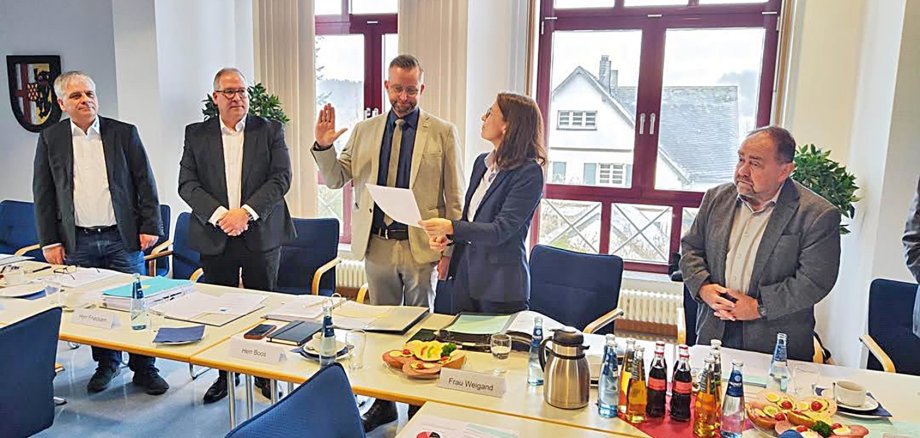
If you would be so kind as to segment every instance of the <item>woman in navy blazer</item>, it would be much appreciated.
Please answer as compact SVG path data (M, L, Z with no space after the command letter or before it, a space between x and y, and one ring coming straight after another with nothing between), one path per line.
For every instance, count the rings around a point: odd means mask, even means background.
M449 245L454 245L449 272L452 308L453 312L511 313L528 309L530 278L525 243L533 214L542 196L544 181L543 167L547 161L543 142L543 123L540 111L534 100L529 97L512 93L499 93L494 103L482 117L481 137L494 145L492 152L478 156L475 162L460 221L435 218L419 222L429 235L429 244L434 249L442 251Z

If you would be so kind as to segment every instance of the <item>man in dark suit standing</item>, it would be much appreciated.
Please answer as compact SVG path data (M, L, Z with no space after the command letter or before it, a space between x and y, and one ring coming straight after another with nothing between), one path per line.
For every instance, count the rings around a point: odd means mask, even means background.
M82 72L72 71L59 75L54 84L59 106L71 117L40 132L34 163L33 192L38 233L44 256L49 263L102 268L128 273L144 273L143 251L155 243L162 228L155 179L137 131L133 125L97 116L98 104L94 81ZM119 372L121 352L92 346L93 359L99 364L87 386L90 393L103 391ZM151 395L164 394L169 386L159 375L152 358L131 353L128 366L134 372L133 381Z
M249 102L245 80L241 72L234 68L225 68L216 73L212 98L218 107L219 117L187 126L179 176L179 195L191 206L194 220L190 222L188 236L191 247L200 252L205 283L236 287L241 279L245 288L270 291L275 289L280 259L280 245L295 237L294 225L283 197L290 188L292 174L290 160L281 123L248 114ZM204 403L211 403L222 399L228 393L227 372L221 371L218 379L205 394ZM271 394L268 380L256 378L256 384L268 398Z

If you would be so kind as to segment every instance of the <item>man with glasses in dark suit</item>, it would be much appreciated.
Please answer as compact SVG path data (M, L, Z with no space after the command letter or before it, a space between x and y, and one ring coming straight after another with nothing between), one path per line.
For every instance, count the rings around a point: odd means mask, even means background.
M249 101L245 79L240 71L234 68L223 68L214 77L212 96L220 116L186 126L184 150L180 163L179 194L193 210L188 235L190 246L199 252L206 283L235 287L241 282L245 288L272 291L276 288L281 244L295 237L294 226L284 198L290 187L292 175L290 158L284 138L283 126L279 122L248 114ZM218 380L209 388L204 397L204 403L216 402L228 394L227 372L220 370ZM266 379L256 378L256 384L267 398L274 390Z
M143 251L155 244L162 229L155 179L136 128L132 125L97 115L98 101L93 80L84 73L72 70L61 75L54 82L59 105L70 118L45 129L39 136L34 164L33 191L37 228L45 259L50 263L102 268L128 273L144 274ZM118 373L122 352L92 346L92 356L99 365L87 385L89 393L103 392ZM130 354L128 365L134 373L133 382L143 388L148 395L164 394L170 386L158 374L153 357Z

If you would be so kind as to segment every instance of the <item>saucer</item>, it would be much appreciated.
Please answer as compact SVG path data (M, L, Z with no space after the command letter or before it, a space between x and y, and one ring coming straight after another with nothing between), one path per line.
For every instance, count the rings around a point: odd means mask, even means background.
M879 403L872 397L867 395L864 403L860 406L852 406L845 404L839 400L837 400L837 404L841 407L852 411L863 412L867 412L875 410L879 407Z
M319 347L320 341L317 337L309 341L303 345L302 350L304 354L313 358L319 358ZM339 358L347 354L349 349L346 343L336 340L336 357Z
M43 285L31 283L25 283L16 285L0 288L0 297L15 298L25 297L36 294L43 291L44 289Z

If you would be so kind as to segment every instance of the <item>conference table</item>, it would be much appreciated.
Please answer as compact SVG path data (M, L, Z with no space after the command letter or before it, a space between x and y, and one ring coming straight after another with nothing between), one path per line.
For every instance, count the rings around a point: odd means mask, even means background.
M520 436L549 436L554 431L577 430L578 435L564 433L560 436L650 436L641 429L622 420L599 417L595 406L596 390L592 387L589 405L583 409L567 410L552 407L543 401L543 386L533 387L526 383L527 357L526 352L512 352L506 360L499 361L488 353L468 352L464 370L491 374L499 367L507 387L501 398L438 387L437 382L411 379L385 365L381 356L387 351L402 348L407 339L420 328L439 329L449 324L453 317L449 315L429 314L403 335L368 333L362 369L349 369L351 358L342 359L355 394L426 406L430 415L447 418L471 420L484 425L513 425L516 430L546 431L545 435L527 433ZM295 384L308 380L319 368L318 364L285 347L284 360L278 363L265 363L242 359L231 354L231 344L250 328L265 322L281 326L284 322L263 319L264 314L294 299L290 295L201 284L195 284L195 291L215 295L244 292L265 296L264 307L219 327L207 326L203 340L192 344L164 346L153 344L154 330L131 330L127 312L96 308L99 312L111 312L122 323L117 327L106 329L75 324L69 312L63 315L60 336L61 340L121 350L244 374L248 378L255 376ZM864 384L894 416L891 420L860 420L836 415L835 422L865 424L875 437L887 433L920 437L920 377L827 365L816 365L820 373L818 386L826 387L838 379L854 380ZM0 299L0 325L9 324L56 305L55 296L35 300ZM722 354L724 369L728 372L732 359L743 359L745 375L765 376L770 360L770 355L725 348ZM128 282L131 278L114 276L68 293L99 294L100 290ZM601 355L605 338L598 335L585 335L589 355ZM691 364L700 367L709 347L695 345L691 350ZM192 323L163 318L157 323L170 327L188 326ZM646 346L647 364L653 355L653 342L638 341ZM665 348L669 366L673 366L674 348L670 344ZM757 393L761 388L746 385L745 392L750 396ZM230 399L229 403L232 428L236 400ZM766 436L755 430L747 430L743 436ZM336 330L337 337L344 341L345 331ZM251 384L245 401L251 406ZM799 363L790 360L790 369ZM252 343L267 342L246 340Z
M417 438L421 432L436 432L442 437L453 436L447 434L454 433L457 437L456 431L463 431L465 426L476 432L480 432L482 436L493 436L482 432L484 429L495 432L496 436L511 436L533 438L596 438L609 437L610 435L596 431L551 423L526 420L520 417L428 401L417 412L404 426L395 438Z

